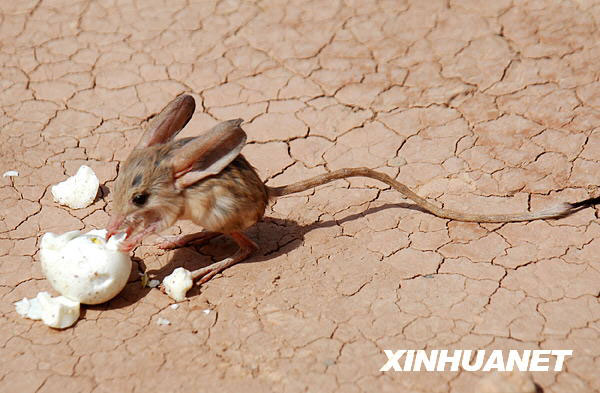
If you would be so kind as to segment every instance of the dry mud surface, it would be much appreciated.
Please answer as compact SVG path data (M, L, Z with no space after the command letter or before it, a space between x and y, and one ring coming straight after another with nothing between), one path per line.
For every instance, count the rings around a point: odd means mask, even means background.
M0 5L0 171L19 170L20 177L0 178L0 392L186 392L190 391L301 392L469 392L482 374L463 372L417 373L378 372L386 360L383 349L574 349L562 372L537 372L532 377L545 393L600 391L600 223L593 207L565 219L501 225L468 224L440 219L414 209L414 205L374 180L339 181L310 192L279 199L249 235L262 247L258 254L189 293L190 299L173 310L170 299L155 289L141 289L139 271L161 278L178 266L194 269L235 252L234 242L220 238L207 245L165 252L152 247L153 238L135 251L134 271L124 292L108 304L87 308L74 328L60 332L17 316L12 302L50 288L39 267L39 236L45 232L104 227L110 210L111 189L118 167L140 136L139 127L180 92L192 92L198 103L197 113L182 135L195 135L223 119L243 117L250 142L243 152L272 186L348 166L366 166L384 171L440 205L469 211L516 212L597 195L600 182L600 3L592 1L210 1L1 1ZM49 186L73 174L83 162L94 168L103 186L97 202L84 210L70 210L53 203ZM168 233L193 230L184 224Z

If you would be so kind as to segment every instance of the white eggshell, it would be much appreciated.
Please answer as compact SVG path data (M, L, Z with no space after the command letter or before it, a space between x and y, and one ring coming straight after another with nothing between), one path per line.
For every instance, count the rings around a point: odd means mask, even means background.
M97 304L105 302L116 296L126 284L131 270L131 260L127 254L117 250L120 241L124 240L125 234L114 235L107 243L105 240L106 230L94 230L82 235L79 231L73 231L60 235L48 233L42 237L40 251L43 271L53 288L69 299L86 304Z
M63 296L53 297L47 292L39 292L36 298L29 299L25 298L15 303L17 313L24 317L35 320L41 320L47 325L54 328L63 329L73 325L79 317L80 313L80 303L67 298Z
M55 201L61 205L65 205L71 208L76 209L84 208L90 205L95 199L99 185L99 180L91 168L83 164L75 175L51 187L51 191Z
M165 290L169 296L173 299L177 301L181 301L185 300L185 295L188 290L192 287L193 283L192 276L191 272L184 268L180 267L174 270L171 274L164 278L163 283Z

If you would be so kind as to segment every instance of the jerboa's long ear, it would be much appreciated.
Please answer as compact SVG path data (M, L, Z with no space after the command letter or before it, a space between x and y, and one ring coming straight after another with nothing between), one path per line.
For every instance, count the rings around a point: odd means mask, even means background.
M247 139L246 133L240 127L243 119L235 119L220 123L204 134L193 139L177 150L171 159L170 163L173 169L176 188L183 189L206 177L219 173L239 155Z
M193 97L189 95L180 95L172 101L156 116L151 120L146 130L135 148L141 148L164 143L175 137L179 132L190 120L195 110L195 101Z

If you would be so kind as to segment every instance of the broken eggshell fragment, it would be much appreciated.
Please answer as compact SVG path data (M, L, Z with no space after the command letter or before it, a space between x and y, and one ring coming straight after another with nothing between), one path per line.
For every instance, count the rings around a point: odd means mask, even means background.
M184 301L186 293L193 285L193 281L191 272L184 268L180 267L175 269L172 273L164 278L163 282L163 286L167 294L173 299L178 302Z
M15 303L17 313L24 317L34 320L42 320L47 325L54 328L63 329L71 326L78 320L80 313L80 303L67 298L63 296L53 297L47 292L40 292L35 298L29 299L25 298Z
M118 247L127 234L118 234L105 241L106 230L93 230L83 234L79 231L73 231L58 235L51 233L47 233L42 237L40 251L41 256L42 270L54 289L69 299L86 304L97 304L105 302L116 296L126 284L130 274L132 264L128 254L118 251Z
M65 205L73 209L79 209L84 208L93 203L97 194L99 186L99 180L91 168L83 164L78 170L76 174L61 182L51 187L51 192L55 201L61 205Z

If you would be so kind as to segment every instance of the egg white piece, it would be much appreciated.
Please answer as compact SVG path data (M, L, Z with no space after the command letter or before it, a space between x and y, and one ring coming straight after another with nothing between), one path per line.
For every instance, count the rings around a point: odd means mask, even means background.
M116 234L108 242L105 240L106 230L93 230L83 234L79 231L73 231L58 235L51 233L47 233L42 237L40 251L43 272L55 290L71 300L86 304L97 304L105 302L116 296L126 284L130 274L132 263L128 254L118 251L118 245L125 239L126 233Z
M78 170L76 174L61 182L51 187L51 191L55 201L56 202L74 209L84 208L93 203L97 194L99 185L99 180L91 168L83 164Z
M25 298L15 303L17 313L26 318L34 320L42 320L44 324L57 329L63 329L72 326L78 320L80 313L80 303L67 298L63 296L53 297L47 292L40 292L35 298L29 299Z
M184 268L180 267L175 269L172 273L164 278L163 283L164 288L167 294L174 300L179 302L185 300L185 296L187 291L191 288L193 284L192 275L190 271Z

